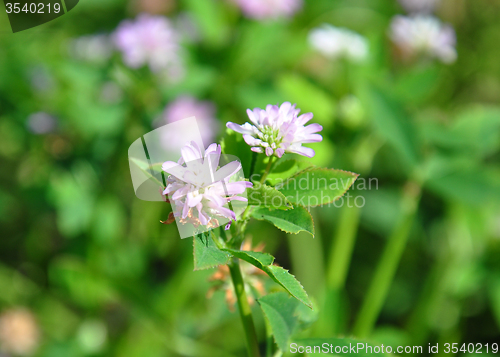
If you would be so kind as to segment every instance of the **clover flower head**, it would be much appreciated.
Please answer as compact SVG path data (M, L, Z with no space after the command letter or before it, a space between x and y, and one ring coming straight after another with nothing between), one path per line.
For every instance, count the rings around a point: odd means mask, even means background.
M197 144L193 141L184 146L181 150L181 157L177 163L170 161L164 162L161 169L171 175L167 179L167 185L163 193L169 197L170 201L174 203L174 217L184 224L189 223L197 227L201 225L210 228L219 226L218 217L223 217L232 221L236 219L236 213L227 207L232 200L247 201L246 197L241 196L245 191L247 187L251 187L252 183L245 181L235 181L238 172L241 168L241 164L237 161L233 161L218 169L221 153L221 146L214 143L209 146L203 155Z
M275 105L267 105L265 110L256 107L253 111L249 109L247 111L248 116L252 124L248 123L241 125L230 122L227 123L227 127L239 133L243 134L243 138L247 144L251 146L251 150L258 153L264 153L268 156L274 155L281 158L285 152L294 153L309 157L313 157L316 153L312 148L304 147L301 144L319 142L322 140L322 136L316 133L322 130L322 126L318 124L304 125L313 118L313 113L306 113L299 116L300 109L296 109L290 102L285 102L281 106Z
M398 15L392 21L390 29L390 36L395 45L401 50L404 55L409 57L420 54L440 59L444 63L451 63L455 61L457 57L455 46L456 44L456 37L454 29L450 26L442 23L436 17L420 15L409 17Z
M179 35L169 20L163 16L155 16L147 14L139 14L135 21L125 20L120 23L113 36L114 42L116 46L122 53L125 64L132 68L138 68L144 65L148 65L152 72L168 71L173 76L178 75L182 70L180 55Z
M432 13L440 1L441 0L398 0L402 6L408 13L415 14L419 13L422 14L427 14Z
M325 56L332 59L346 58L347 59L356 62L362 62L368 55L368 42L364 37L348 29L342 28L338 28L328 24L324 24L321 26L310 31L308 38L309 44L315 49Z
M259 20L272 19L283 17L292 17L302 6L302 0L235 0L238 5L246 17Z

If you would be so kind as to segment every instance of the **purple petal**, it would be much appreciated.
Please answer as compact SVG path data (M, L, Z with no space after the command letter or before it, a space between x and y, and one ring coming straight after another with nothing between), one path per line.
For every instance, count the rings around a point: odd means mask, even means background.
M179 164L175 162L171 161L167 161L162 164L162 170L168 173L170 168L177 166L179 166Z
M232 176L241 169L241 165L239 161L234 161L227 164L215 172L215 181L219 181Z
M281 158L285 151L283 148L277 148L275 152L278 157Z
M247 114L251 122L256 126L260 124L258 119L259 117L255 115L255 114L252 110L248 109L247 110Z
M273 153L273 149L269 147L268 146L265 150L265 152L267 156L271 156Z
M321 131L324 128L319 124L315 123L307 126L303 129L303 133L311 134L314 133Z
M189 207L187 203L188 202L185 202L182 212L182 218L186 219L189 213Z
M232 130L241 134L253 134L254 132L254 127L248 123L242 124L244 125L240 125L230 122L229 122L226 124L227 128L228 128Z
M315 152L313 149L305 147L299 146L295 146L297 147L291 147L287 150L290 152L299 154L310 158L314 157L315 153Z
M263 153L264 151L262 147L253 147L252 146L251 151L258 153Z
M262 142L262 140L255 138L252 136L248 134L244 134L243 137L244 140L248 145L253 146L259 146Z
M311 134L306 136L301 140L299 141L302 143L311 143L318 142L322 141L323 138L322 137L320 134Z
M247 202L248 200L247 198L239 196L233 196L228 199L230 201L236 200L237 201L242 201Z
M181 154L183 158L186 163L200 159L201 159L201 151L195 149L198 147L195 147L191 145L185 145L181 150Z
M217 143L213 143L209 145L205 152L205 156L206 158L208 154L216 153L220 151L220 145L216 144Z
M313 118L313 113L305 113L301 115L297 118L297 121L298 125L303 125L305 124Z
M216 144L211 144L205 153L205 158L208 158L210 164L211 164L210 168L213 172L218 169L216 168L220 165L219 164L221 153L221 146Z
M194 207L198 205L201 201L203 199L203 195L200 195L194 196L192 192L189 192L187 196L187 203L189 207Z
M188 172L186 168L176 163L172 163L175 165L171 165L172 162L167 162L162 165L163 172L164 171L182 180L183 176Z
M201 203L196 206L198 211L198 217L202 225L207 225L209 220L208 214L207 216L202 210L203 206Z
M189 186L184 186L184 187L178 190L172 195L172 199L175 200L177 200L183 197L188 194L189 190Z

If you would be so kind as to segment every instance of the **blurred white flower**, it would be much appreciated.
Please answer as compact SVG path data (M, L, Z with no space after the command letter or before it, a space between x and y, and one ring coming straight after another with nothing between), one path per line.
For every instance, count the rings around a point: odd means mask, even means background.
M57 125L57 121L55 117L47 113L43 112L37 112L32 114L28 117L26 125L29 130L33 133L38 135L42 134L46 134L54 131Z
M419 13L423 14L427 14L432 13L440 1L441 0L399 0L400 3L407 12L413 14Z
M181 72L183 67L181 62L180 53L179 37L170 20L163 16L156 16L145 14L139 14L135 21L129 20L125 20L121 22L113 35L113 39L116 46L122 53L125 64L132 68L137 68L148 65L152 72L157 72L164 71L175 77Z
M70 43L69 48L70 55L74 58L84 61L95 63L102 63L106 61L111 57L113 48L111 40L107 35L98 34L100 35L93 35L83 36L75 39Z
M246 17L259 20L272 19L283 17L291 17L303 6L302 0L234 0L239 6Z
M96 320L87 320L82 323L78 329L76 336L80 346L87 354L95 354L101 352L106 343L108 335L108 331L106 325L102 321Z
M350 30L343 28L338 28L328 24L323 24L321 27L311 30L308 37L308 40L311 46L325 56L332 59L345 58L357 62L363 61L368 55L369 46L366 38Z
M204 144L212 142L217 135L219 131L220 124L215 117L215 105L209 101L200 101L193 97L189 96L181 96L166 106L162 119L154 123L155 127L171 123L194 116L196 119L202 140ZM178 143L169 142L174 139L170 137L169 141L162 140L162 145L170 147L176 147L183 146ZM183 136L179 133L178 138L183 141ZM186 130L192 130L192 128L186 128Z
M23 308L15 308L15 309L4 311L0 316L0 350L9 354L24 356L32 355L35 351L39 343L40 333L38 325L35 318L31 312Z
M456 42L456 37L454 29L449 25L441 23L437 18L430 16L419 16L409 17L398 15L393 18L390 28L390 36L395 45L400 49L403 55L409 57L421 54L438 59L445 63L451 63L455 61L457 57L457 53L455 48Z
M56 82L54 78L48 69L44 66L40 65L37 65L29 71L29 75L32 88L39 93L43 93L52 91L56 86Z

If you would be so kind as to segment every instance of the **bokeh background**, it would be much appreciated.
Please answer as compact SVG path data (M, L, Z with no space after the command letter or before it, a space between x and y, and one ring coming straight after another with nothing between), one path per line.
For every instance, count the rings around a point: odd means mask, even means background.
M317 235L285 235L263 221L250 225L254 243L264 242L279 264L297 276L316 303L317 321L298 337L356 336L380 345L426 345L430 343L500 343L500 21L500 2L493 0L443 0L422 10L391 0L297 0L274 12L256 0L82 0L70 13L42 26L12 35L6 15L0 15L0 356L90 356L151 357L162 356L245 356L245 341L239 317L227 307L222 290L207 299L212 271L193 271L192 240L180 239L174 225L161 224L170 211L167 203L141 201L134 196L126 153L131 142L160 125L192 114L205 124L207 140L224 136L226 121L246 122L246 109L290 101L323 125L323 143L309 145L316 150L315 164L357 172L365 179L377 179L370 189L356 186L350 193L364 198L364 207L326 207L313 209ZM148 61L127 60L124 47L133 53L137 40L117 45L117 29L125 18L135 22L140 13L158 16L165 29L143 30L144 56L162 41L176 39L166 53L173 56L170 62L148 67ZM443 46L455 48L452 37L435 39L436 32L404 27L398 43L391 31L396 15L408 16L411 11L433 12L436 19L453 27L456 33L456 54L438 55ZM309 32L325 23L354 31L361 37L347 38L327 33L328 41L313 45ZM254 309L260 332L264 330L259 307ZM388 273L372 283L376 269ZM384 266L378 267L388 242Z

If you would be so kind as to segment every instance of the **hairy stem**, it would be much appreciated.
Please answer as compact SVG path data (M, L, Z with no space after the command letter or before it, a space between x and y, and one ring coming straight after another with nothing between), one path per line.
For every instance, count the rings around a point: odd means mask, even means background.
M254 323L251 310L245 290L244 282L240 268L239 262L236 258L229 266L229 268L237 299L240 315L243 325L246 337L248 353L249 357L260 357L259 346Z
M405 188L403 198L402 217L389 238L372 280L353 330L353 334L359 338L365 338L370 334L375 324L385 300L398 266L408 238L413 223L420 197L420 186L413 183L408 183Z

